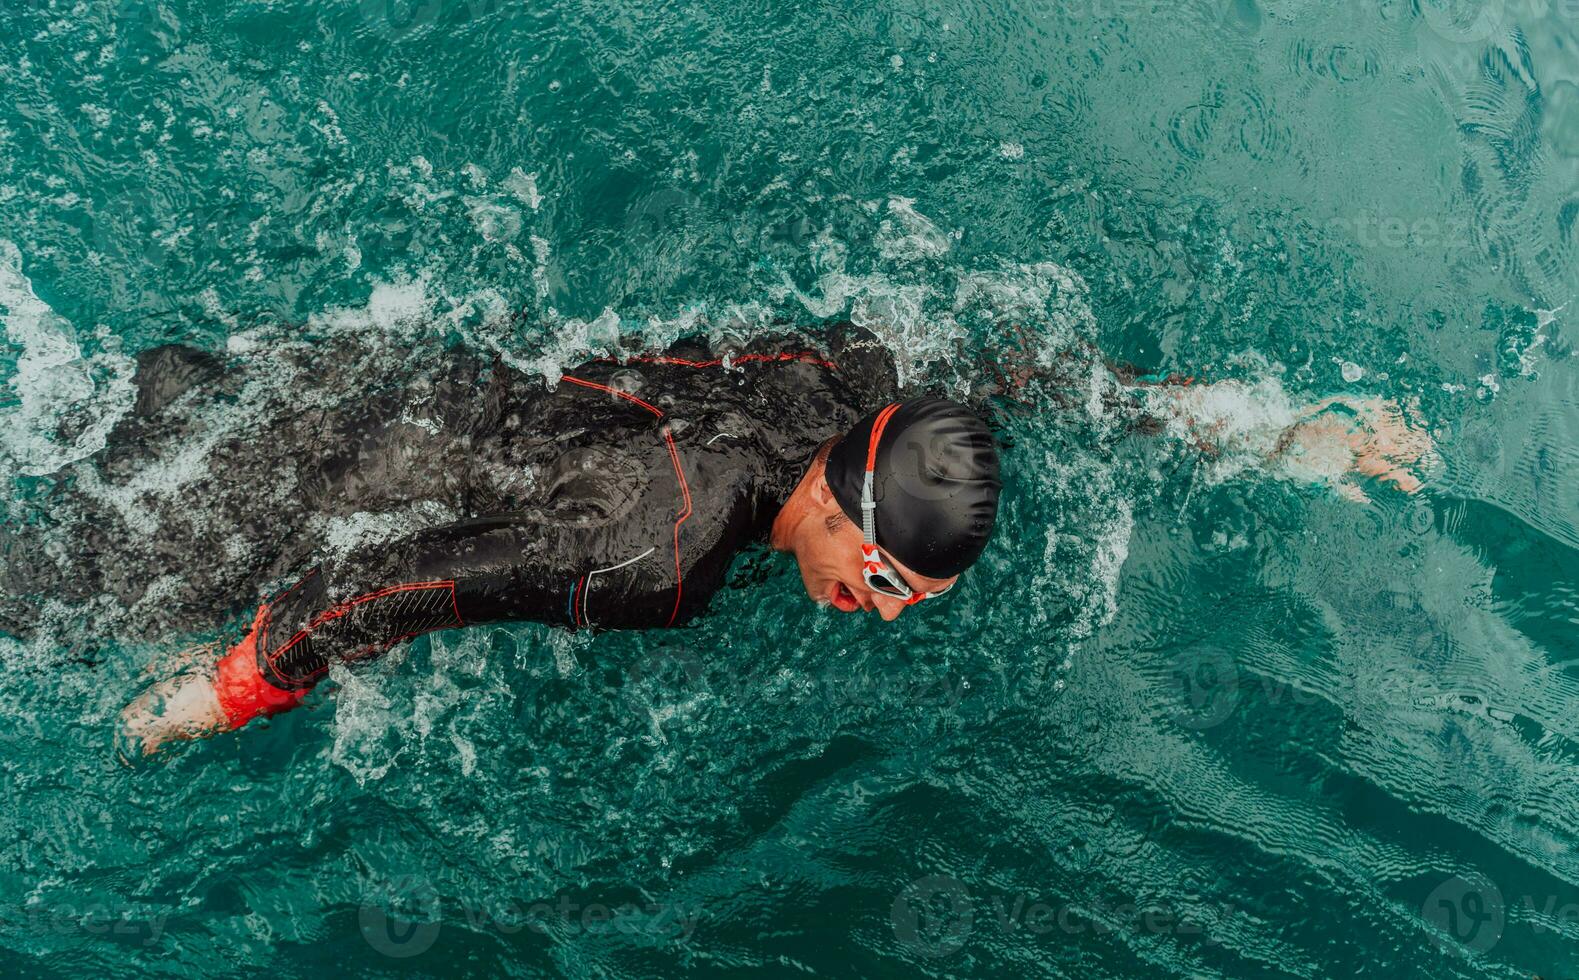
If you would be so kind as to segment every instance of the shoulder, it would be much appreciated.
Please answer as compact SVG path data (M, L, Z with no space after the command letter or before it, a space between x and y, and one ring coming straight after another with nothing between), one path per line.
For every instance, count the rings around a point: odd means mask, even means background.
M659 355L645 359L697 365L728 366L732 368L768 368L760 373L765 376L781 375L791 379L816 374L829 375L834 384L849 391L857 403L874 404L894 399L899 387L895 361L889 348L874 333L846 319L780 329L734 342L727 339L711 342L700 336L682 337Z

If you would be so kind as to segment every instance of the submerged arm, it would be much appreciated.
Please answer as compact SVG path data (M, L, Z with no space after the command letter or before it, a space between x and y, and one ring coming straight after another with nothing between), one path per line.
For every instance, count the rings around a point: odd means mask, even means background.
M330 664L371 660L401 642L431 631L506 620L566 621L569 565L588 553L592 529L508 519L477 519L427 530L314 568L293 586L259 606L249 631L216 664L157 685L123 712L123 731L135 750L148 755L170 739L198 737L242 727L255 718L295 708L328 672Z
M1392 484L1410 495L1422 489L1420 474L1435 462L1435 446L1418 415L1418 405L1376 397L1332 396L1304 405L1294 403L1275 378L1255 382L1227 381L1210 384L1161 383L1145 386L1139 391L1143 413L1162 427L1162 431L1222 460L1229 468L1258 469L1281 478L1326 485L1344 497L1364 504L1368 498L1359 481L1366 477Z
M996 349L986 352L976 373L975 399L1007 411L1039 412L1047 399L1117 423L1119 430L1161 433L1216 458L1225 469L1258 470L1286 479L1323 484L1357 503L1368 500L1359 480L1366 477L1390 483L1409 494L1422 488L1420 473L1435 462L1434 443L1419 417L1417 404L1375 397L1333 396L1308 404L1296 404L1276 379L1206 383L1184 375L1144 375L1129 365L1107 359L1089 342L1075 341L1060 349L1048 348L1023 328L1008 324Z

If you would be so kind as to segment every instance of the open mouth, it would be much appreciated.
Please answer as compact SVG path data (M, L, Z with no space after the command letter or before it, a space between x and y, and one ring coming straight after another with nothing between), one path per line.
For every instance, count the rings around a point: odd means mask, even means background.
M844 583L836 582L830 591L830 601L833 606L843 612L855 612L859 607L859 603L854 595Z

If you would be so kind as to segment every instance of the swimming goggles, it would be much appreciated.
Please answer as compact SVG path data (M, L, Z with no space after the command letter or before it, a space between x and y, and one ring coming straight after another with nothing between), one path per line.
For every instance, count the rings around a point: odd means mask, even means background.
M954 582L938 590L922 593L915 592L896 571L887 565L875 541L875 504L873 485L877 450L885 425L900 406L894 402L880 411L871 429L863 478L861 503L863 540L861 545L864 580L868 588L883 595L904 600L907 605L912 605L925 599L938 597L953 589Z

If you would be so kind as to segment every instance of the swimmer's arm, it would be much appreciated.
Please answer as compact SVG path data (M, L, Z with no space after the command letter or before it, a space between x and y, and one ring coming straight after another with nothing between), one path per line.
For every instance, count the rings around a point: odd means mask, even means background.
M1277 381L1198 383L1171 378L1164 381L1137 383L1145 413L1166 433L1192 444L1204 454L1232 459L1236 455L1277 477L1327 485L1344 497L1362 503L1369 501L1360 481L1365 477L1390 484L1411 495L1423 489L1421 475L1435 464L1435 446L1419 414L1417 403L1370 397L1331 396L1306 405L1292 404Z
M161 683L129 705L122 715L123 755L151 754L167 741L205 736L242 727L252 720L295 708L327 673L330 663L372 660L400 642L436 630L507 620L555 621L565 610L563 556L586 555L589 530L557 524L539 524L509 519L483 519L436 528L358 552L341 561L314 568L296 584L259 607L250 630L214 664Z
M1416 494L1425 487L1421 475L1433 468L1438 461L1434 441L1426 428L1415 401L1402 404L1391 399L1332 396L1303 408L1300 421L1287 431L1278 451L1295 459L1348 456L1344 478L1334 485L1338 492L1359 503L1369 500L1357 482L1362 476L1389 483L1408 494Z
M1308 405L1293 405L1277 380L1205 382L1183 374L1146 375L1134 367L1105 357L1092 343L1076 339L1054 348L1026 329L1013 323L1001 325L999 337L980 352L972 400L981 406L992 404L1009 411L1040 411L1042 398L1124 422L1122 429L1170 436L1209 456L1283 478L1324 484L1357 503L1368 500L1360 482L1363 477L1390 483L1411 495L1423 487L1420 474L1435 466L1435 447L1414 402L1344 395L1325 398Z

